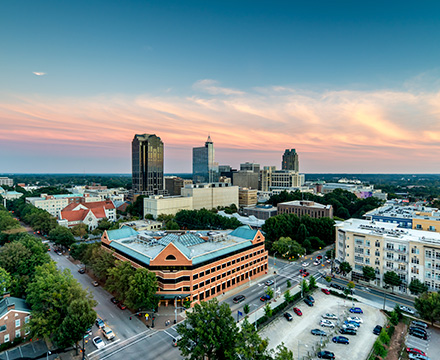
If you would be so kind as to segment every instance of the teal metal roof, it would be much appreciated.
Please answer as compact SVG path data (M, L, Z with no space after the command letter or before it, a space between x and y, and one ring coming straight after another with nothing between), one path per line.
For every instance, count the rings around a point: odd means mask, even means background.
M81 194L56 194L58 195L53 195L54 198L60 198L77 197L82 197L85 195Z
M19 311L30 313L31 309L30 308L26 303L24 299L22 299L14 297L7 297L0 300L0 318L6 315L8 311L8 306L14 304L15 306L14 310Z
M144 264L149 265L151 258L147 256L124 245L120 243L115 241L110 243L110 246L117 250L121 251L123 253L128 255Z
M131 236L136 236L138 233L132 228L127 226L123 226L122 228L115 230L109 230L107 231L108 239L111 240L116 240L130 237Z
M24 194L16 191L7 191L7 194L18 195L22 195Z
M258 230L254 230L249 226L240 226L234 230L228 235L246 239L249 240L253 240L256 235Z
M250 241L246 241L241 243L225 248L198 256L192 258L192 262L194 266L195 265L207 261L215 259L221 256L226 255L235 251L243 249L252 246L252 242Z

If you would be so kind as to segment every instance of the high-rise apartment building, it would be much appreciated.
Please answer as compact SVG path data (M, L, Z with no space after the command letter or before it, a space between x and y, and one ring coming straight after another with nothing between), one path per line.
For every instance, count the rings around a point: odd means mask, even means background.
M218 163L215 162L215 152L213 143L209 135L204 147L199 147L193 148L193 179L195 183L211 183L219 181L219 168Z
M140 135L136 134L132 142L132 185L134 194L151 195L164 193L164 176L163 172L164 166L164 147L163 143L159 137L155 135L145 134Z
M282 170L292 170L296 172L299 172L299 163L298 154L295 149L286 149L283 155L282 160Z

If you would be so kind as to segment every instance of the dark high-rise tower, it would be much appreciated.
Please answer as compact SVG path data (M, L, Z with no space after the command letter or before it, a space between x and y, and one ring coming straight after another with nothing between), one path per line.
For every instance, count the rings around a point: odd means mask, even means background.
M296 172L299 172L299 163L298 154L295 149L286 149L283 155L282 160L282 170L292 170Z
M132 142L132 185L134 194L152 195L157 194L163 194L164 190L164 177L163 173L164 165L164 145L160 138L155 135L145 134L140 135L136 134Z
M209 135L204 147L199 147L193 148L193 181L196 183L207 183L218 182L219 178L218 163L215 162L215 153L213 143Z

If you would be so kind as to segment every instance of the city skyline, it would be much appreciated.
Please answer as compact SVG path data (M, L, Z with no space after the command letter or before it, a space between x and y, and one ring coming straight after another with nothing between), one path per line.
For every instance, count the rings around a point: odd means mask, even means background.
M384 2L372 1L364 4L350 1L305 3L301 2L233 2L171 1L89 2L80 0L76 2L32 1L4 3L0 26L4 36L0 61L0 173L131 173L131 141L134 134L156 134L164 142L164 172L169 173L192 173L192 150L210 135L215 143L217 163L238 166L247 161L280 168L284 149L296 149L301 158L300 173L436 173L440 164L440 50L437 45L440 39L437 15L440 9L438 3Z

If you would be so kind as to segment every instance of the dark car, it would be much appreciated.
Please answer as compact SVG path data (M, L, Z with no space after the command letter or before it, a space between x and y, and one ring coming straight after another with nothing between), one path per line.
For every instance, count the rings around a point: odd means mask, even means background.
M425 340L427 340L427 334L420 331L412 330L410 330L409 333L411 335L419 338Z
M233 298L233 302L236 303L236 304L241 302L245 300L246 297L243 295L239 295Z
M316 260L322 260L322 256L320 255L319 254L316 258Z
M316 303L315 302L314 298L310 295L307 295L306 298L307 299L311 301L312 303Z
M114 304L118 304L119 303L119 299L118 301L115 297L113 297L109 300Z
M382 326L378 325L377 324L373 330L373 334L378 335L379 335L382 329Z
M303 300L307 305L311 307L314 306L313 302L308 299L309 298L304 298Z
M317 357L319 358L326 359L335 359L335 354L329 351L325 350L317 353Z
M300 269L299 271L301 274L305 272L307 270L303 269Z
M312 331L311 329L311 333L312 335L321 336L327 336L327 333L324 331L320 329L313 329Z
M339 331L339 333L349 335L357 335L357 334L356 330L348 328L341 328Z
M419 327L411 326L409 327L409 331L417 331L422 333L427 334L427 331L424 329Z
M290 313L286 312L285 314L284 312L284 316L288 321L292 321L293 319L292 315Z
M330 286L331 287L339 290L343 290L343 287L335 283L331 283Z
M260 300L264 302L271 299L271 297L267 294L265 294L261 296L260 299Z
M426 329L428 328L428 324L425 323L420 321L415 320L413 321L412 321L411 325L416 327L420 327L421 328Z
M330 295L330 291L328 289L322 288L321 290L324 294L329 295Z
M77 271L81 274L84 274L85 273L85 269L83 268L81 268Z
M349 343L349 339L343 336L336 336L332 338L332 341L335 343L339 343L348 345Z

